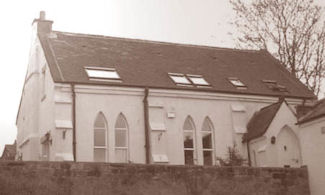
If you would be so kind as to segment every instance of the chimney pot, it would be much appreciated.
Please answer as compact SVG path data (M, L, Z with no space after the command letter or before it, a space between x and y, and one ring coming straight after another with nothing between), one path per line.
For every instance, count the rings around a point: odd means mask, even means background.
M40 14L39 19L41 20L45 20L46 16L46 15L45 11L40 11Z

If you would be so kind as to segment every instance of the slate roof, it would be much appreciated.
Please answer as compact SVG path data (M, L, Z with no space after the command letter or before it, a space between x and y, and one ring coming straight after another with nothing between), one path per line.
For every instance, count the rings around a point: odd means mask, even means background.
M245 142L259 137L263 135L267 130L269 126L273 120L276 114L284 101L285 100L282 100L278 102L270 105L266 107L261 108L258 112L254 113L253 117L250 120L247 125L247 132L243 137L243 142Z
M131 39L94 35L78 34L54 31L49 35L39 34L40 41L50 68L50 71L55 82L108 85L120 86L161 88L166 89L180 89L209 91L261 95L311 98L315 98L314 94L295 78L291 76L287 70L274 58L268 52L261 50L242 50L180 44L159 42ZM115 68L122 79L122 83L89 80L84 69L85 66L89 66ZM168 73L177 73L201 75L211 84L211 88L202 88L178 86L169 78ZM278 84L285 86L289 92L285 92L275 91L267 87L261 80L276 80ZM236 77L247 85L248 89L238 89L228 81L228 77Z
M325 116L325 99L321 99L323 100L319 100L312 108L311 111L310 111L305 115L300 118L299 117L298 124L302 124Z

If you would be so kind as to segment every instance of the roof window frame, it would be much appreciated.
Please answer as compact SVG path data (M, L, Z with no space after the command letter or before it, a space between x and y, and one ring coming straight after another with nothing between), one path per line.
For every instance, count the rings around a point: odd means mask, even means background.
M180 86L193 87L193 83L187 78L185 74L179 73L168 73L168 75L173 82L178 86ZM172 77L180 77L186 80L188 82L178 82Z
M246 89L248 88L247 85L238 78L236 77L229 77L227 78L230 83L235 87L238 89Z
M122 82L122 80L119 74L115 68L100 67L90 66L85 66L84 69L87 75L89 80L96 81L109 81L118 82ZM110 72L115 74L115 76L95 76L90 73L90 71L97 71Z
M211 85L202 75L188 74L186 74L186 76L191 83L195 86L200 87L210 87ZM192 78L195 79L195 78L202 79L205 84L200 83L196 83L196 82L192 80Z

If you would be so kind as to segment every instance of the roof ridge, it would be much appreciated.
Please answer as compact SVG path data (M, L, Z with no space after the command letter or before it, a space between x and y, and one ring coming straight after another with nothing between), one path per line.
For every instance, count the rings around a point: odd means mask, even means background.
M227 50L243 52L256 53L261 52L261 50L248 49L244 49L230 48L213 46L203 45L199 45L188 43L181 43L162 41L152 40L135 38L119 37L118 37L103 35L87 34L70 32L56 31L51 31L54 33L60 33L66 35L73 35L83 37L101 38L110 39L114 39L127 40L135 42L150 43L157 44L172 45L189 47L200 48L214 49L223 50Z

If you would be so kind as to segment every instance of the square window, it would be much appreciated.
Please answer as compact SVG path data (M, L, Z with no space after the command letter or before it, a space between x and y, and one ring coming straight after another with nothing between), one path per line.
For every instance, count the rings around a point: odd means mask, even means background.
M92 67L86 67L85 69L89 78L109 79L120 79L120 77L116 71L115 69L111 68Z
M194 151L192 150L185 150L184 152L184 156L185 164L188 165L193 165L194 163Z
M198 85L209 86L210 84L200 75L187 75L189 79L190 79L193 84Z
M227 79L232 83L230 84L234 85L236 87L242 88L246 88L247 86L237 78L233 77L231 77Z
M105 162L106 154L106 149L104 148L94 148L94 161L97 162Z
M116 134L115 137L115 146L118 147L127 147L127 139L126 141L127 135L127 131L125 130L116 130L115 133Z
M193 133L191 132L184 132L184 146L185 150L187 148L193 149L194 148L193 139Z
M94 129L94 146L106 146L106 136L105 129Z
M170 78L175 82L173 83L187 85L191 85L191 82L186 78L184 74L170 73L169 74Z
M202 133L202 141L203 149L212 149L212 134L210 133Z

